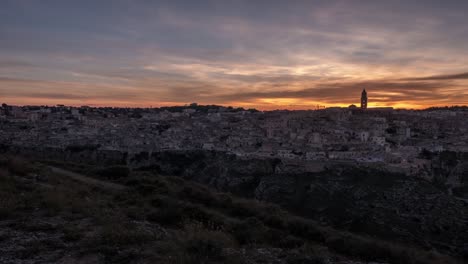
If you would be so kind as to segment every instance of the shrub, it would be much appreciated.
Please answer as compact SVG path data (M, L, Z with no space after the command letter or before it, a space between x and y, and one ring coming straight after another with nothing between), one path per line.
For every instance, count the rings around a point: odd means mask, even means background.
M40 197L42 201L42 206L49 211L49 214L52 215L63 211L67 211L75 213L87 213L91 208L91 203L85 199L79 197L77 193L72 191L69 191L59 188L54 191L43 191Z
M231 196L225 193L219 193L216 198L215 200L217 204L218 207L224 208L228 208L232 206L232 204L233 200Z
M313 256L295 255L291 255L293 256L289 256L286 260L288 264L324 264L329 263L329 262L322 258L317 256Z
M267 229L264 235L264 237L265 235L264 242L275 247L286 249L291 249L301 247L304 243L304 241L285 232L275 229Z
M185 249L188 254L200 259L216 257L220 256L222 252L222 248L219 244L217 240L207 236L202 238L201 236L197 237L196 236L187 240Z
M32 256L38 255L46 251L47 249L44 242L36 239L32 239L34 240L30 240L22 245L22 247L18 247L18 249L16 252L16 256L21 259L27 259L32 258Z
M230 231L236 240L241 244L261 243L264 242L265 238L264 236L266 229L262 222L258 220L258 219L254 217L250 217L245 220L232 225L229 231Z
M130 172L129 168L125 166L112 166L108 167L105 167L97 170L96 173L99 176L105 179L112 180L116 180L122 178L128 177L128 176Z
M136 220L141 221L145 220L145 212L144 214L146 208L137 206L130 206L127 208L125 208L125 213L127 217L133 220Z
M8 218L15 214L15 213L22 203L21 199L18 195L19 191L15 182L13 178L6 169L0 169L0 219Z
M216 198L211 192L209 189L200 187L201 186L185 186L181 191L179 195L183 198L187 198L191 200L191 201L195 201L201 203L205 205L211 205L214 201Z
M17 157L12 157L14 158L9 159L8 164L8 168L10 172L17 175L24 176L31 172L32 170L31 166L28 162L21 158Z
M117 217L114 219L110 219L108 223L104 225L98 236L98 244L106 246L115 247L119 247L131 245L141 245L156 239L155 235L151 232L147 232L147 230L140 228L134 224L128 222L123 218Z
M139 194L143 196L147 196L155 192L155 187L152 185L143 183L139 183L135 188L135 189ZM157 192L160 193L164 193L162 192Z
M9 173L6 169L0 168L0 179L5 180L10 177Z
M71 152L73 153L87 151L92 151L97 150L100 146L101 145L96 145L89 144L85 145L70 145L66 147L66 150Z
M350 234L336 234L329 237L326 241L326 245L331 249L339 253L360 258L369 261L387 261L393 263L421 264L434 263L442 264L443 263L453 263L452 259L422 251L409 247L398 246L390 243L368 238L354 236Z
M222 260L223 254L223 249L229 247L234 247L235 245L231 237L225 233L220 231L216 231L208 230L204 229L202 224L198 223L192 223L185 226L183 234L185 236L184 249L187 256L194 263L202 263L207 260Z
M81 240L83 237L83 233L76 227L69 225L70 226L65 226L63 230L63 237L65 241L72 242Z
M224 225L225 219L221 216L207 210L201 206L197 205L189 204L188 203L183 205L183 212L187 219L198 222L204 226L204 227L209 229L214 230L222 229Z
M162 225L167 226L178 226L184 221L185 217L184 213L180 206L179 206L175 203L171 204L164 204L159 208L155 210L154 210L147 215L147 219L150 221L156 222Z
M229 209L229 215L230 215L237 218L251 217L255 217L257 214L256 208L244 201L234 201Z
M317 224L313 222L301 218L295 217L290 217L287 221L286 226L287 224L287 230L293 235L308 239L309 240L317 242L324 242L325 240L326 232L317 228Z
M273 211L263 211L257 216L261 219L265 225L271 227L281 229L285 229L287 226L286 222L287 216L277 213Z
M20 201L14 197L14 194L2 194L4 193L0 194L0 220L8 218L15 214L16 211L18 207L18 205Z

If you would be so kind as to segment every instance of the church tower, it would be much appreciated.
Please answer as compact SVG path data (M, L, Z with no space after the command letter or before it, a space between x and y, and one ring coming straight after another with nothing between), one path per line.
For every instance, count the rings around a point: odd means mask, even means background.
M362 91L361 98L361 109L365 110L366 108L367 110L367 101L368 103L367 93L365 89Z

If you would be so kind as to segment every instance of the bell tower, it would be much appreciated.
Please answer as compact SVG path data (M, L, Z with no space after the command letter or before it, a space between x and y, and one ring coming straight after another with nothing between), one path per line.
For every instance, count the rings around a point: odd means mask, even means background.
M368 99L366 90L365 89L362 91L361 98L361 109L365 110L366 108L367 110L367 105Z

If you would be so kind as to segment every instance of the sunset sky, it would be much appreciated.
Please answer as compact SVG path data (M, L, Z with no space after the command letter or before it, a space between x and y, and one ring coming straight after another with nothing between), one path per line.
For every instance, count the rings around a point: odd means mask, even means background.
M70 105L152 107L192 103L228 105L262 109L309 109L318 104L326 106L345 106L359 103L360 93L364 87L368 92L370 106L387 106L411 108L468 104L468 0L462 0L340 0L279 1L275 0L212 0L161 1L139 0L42 0L0 0L0 103L23 105L65 104Z

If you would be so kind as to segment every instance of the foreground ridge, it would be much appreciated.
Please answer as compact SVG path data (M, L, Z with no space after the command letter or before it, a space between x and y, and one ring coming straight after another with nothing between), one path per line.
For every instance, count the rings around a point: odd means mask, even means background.
M2 233L0 261L19 263L38 262L97 263L104 261L127 263L151 263L155 261L159 263L264 263L361 263L377 260L381 263L455 263L454 259L431 252L427 252L407 246L398 245L321 226L313 221L294 216L274 205L234 197L228 194L215 192L201 185L175 177L160 176L146 171L129 172L122 168L119 174L115 168L106 171L101 169L94 175L102 180L89 181L88 177L77 179L76 175L62 170L13 158L2 158L0 174L0 196L3 202L0 225ZM102 187L104 180L127 186L123 188L93 188L94 185ZM13 241L22 247L5 247Z

